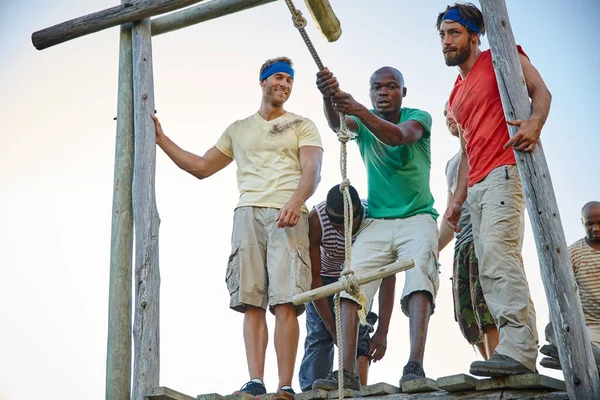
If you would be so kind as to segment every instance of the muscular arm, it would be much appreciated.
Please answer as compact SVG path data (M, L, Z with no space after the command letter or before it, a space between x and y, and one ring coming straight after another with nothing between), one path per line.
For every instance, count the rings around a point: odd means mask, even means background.
M314 289L323 286L321 275L321 257L320 250L322 238L322 231L321 224L316 209L310 211L308 218L309 222L309 253L311 262L312 278L311 289ZM322 298L312 302L316 310L323 321L325 326L335 340L336 336L335 331L335 320L330 308L329 307L327 298Z
M414 143L423 137L426 133L425 129L422 124L414 120L409 120L399 124L394 124L374 114L367 109L363 107L364 109L360 110L355 114L368 129L382 142L391 146L399 146L403 144L409 144Z
M282 208L277 219L278 223L278 227L292 227L296 225L300 216L301 208L304 203L315 191L320 180L320 175L323 152L321 148L314 146L304 146L299 148L299 156L302 173L299 183L298 188L287 202Z
M323 107L326 118L331 129L335 132L339 131L340 127L340 113L336 111L333 106L333 98L329 96L323 96ZM358 130L358 125L355 120L347 117L346 116L345 121L347 126L350 131L355 132Z
M221 170L231 163L232 159L228 157L215 147L210 148L203 156L196 155L181 148L165 135L157 118L152 115L156 129L156 138L157 144L169 157L178 167L199 179L203 179L208 177Z
M454 237L454 232L452 228L448 224L445 219L442 219L440 226L440 231L438 243L438 252L440 252L451 242ZM448 189L447 198L447 202L446 207L449 207L452 201L453 193Z

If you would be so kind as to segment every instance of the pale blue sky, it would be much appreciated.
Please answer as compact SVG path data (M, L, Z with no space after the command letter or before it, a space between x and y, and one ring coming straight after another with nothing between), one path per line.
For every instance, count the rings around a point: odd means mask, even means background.
M104 395L108 279L118 60L118 31L117 27L37 52L30 42L31 32L117 4L106 0L0 1L0 114L2 120L0 155L0 311L3 324L0 337L0 400L25 400L39 395L40 387L54 399L101 399ZM209 392L230 393L248 380L241 337L241 316L229 310L224 275L229 246L232 212L237 200L234 165L202 183L180 171L160 152L157 161L157 201L161 220L161 383L194 396ZM184 148L200 154L213 145L227 125L256 111L259 105L258 69L265 59L280 55L288 55L295 61L296 81L287 109L314 119L324 139L325 157L321 187L308 202L309 207L322 200L330 187L339 181L338 146L321 113L320 95L314 85L316 68L293 26L284 2L279 2L153 38L156 107L166 133ZM600 7L596 0L507 0L514 34L544 78L553 95L552 109L542 136L568 244L583 236L579 215L580 207L589 200L600 200L600 181L597 174L600 145L596 119L600 106L599 94L600 49L593 30ZM328 44L309 21L309 32L325 64L339 76L342 88L367 105L368 77L379 66L392 65L404 72L408 93L404 105L425 109L433 115L431 187L441 214L445 207L444 163L458 150L458 142L446 132L441 110L458 72L444 64L434 25L437 13L445 9L448 1L330 0L343 25L343 35L337 43ZM451 253L449 249L441 253L441 284L426 350L425 370L432 378L466 371L477 356L464 340L453 318L450 287ZM371 382L385 381L396 385L408 355L408 322L396 304L385 358L371 368ZM541 333L549 317L533 239L527 222L524 257ZM349 177L361 193L367 193L364 169L356 148L351 146ZM267 387L274 391L276 382L275 357L270 349L266 374Z

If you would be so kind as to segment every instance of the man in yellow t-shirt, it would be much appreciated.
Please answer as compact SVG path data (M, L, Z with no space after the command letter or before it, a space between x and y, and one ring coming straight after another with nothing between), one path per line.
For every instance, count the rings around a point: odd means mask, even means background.
M157 144L180 168L200 179L206 178L221 170L235 160L238 168L237 179L240 196L234 215L232 246L226 274L226 281L230 296L230 308L245 314L243 332L250 380L240 391L256 396L267 392L263 382L265 356L268 337L266 310L268 306L276 318L274 341L278 362L279 375L278 392L294 393L291 385L299 337L298 315L304 311L304 306L296 307L291 303L293 296L310 289L311 281L306 200L313 194L319 182L322 157L322 146L318 130L311 120L284 110L283 106L291 94L294 75L291 60L285 56L266 61L261 68L259 77L262 94L261 106L258 112L245 119L234 122L225 131L216 144L201 157L180 148L164 134L158 119L154 116Z

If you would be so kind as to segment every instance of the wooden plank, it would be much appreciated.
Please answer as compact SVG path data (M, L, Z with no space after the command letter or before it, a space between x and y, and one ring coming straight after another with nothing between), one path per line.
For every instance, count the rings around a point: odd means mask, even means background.
M372 397L373 400L465 400L557 400L564 400L568 399L566 392L555 392L535 391L529 390L525 391L521 390L503 390L472 392L459 392L453 393L439 390L434 392L428 392L415 394L405 393L388 394L381 397Z
M215 393L210 393L208 394L202 394L197 396L196 399L197 400L223 400L223 396L219 394Z
M346 389L345 387L342 392L345 399L362 397L361 392L356 390L350 389ZM337 399L339 396L339 390L332 390L334 391L329 391L327 397L329 399Z
M129 400L131 391L132 327L132 286L133 224L132 191L134 148L133 83L131 35L131 24L121 25L119 48L119 71L115 155L113 189L109 291L108 331L105 392L105 398L112 400Z
M120 5L70 20L36 32L32 33L32 43L36 49L41 50L69 40L123 24L140 20L173 11L199 2L203 0L131 0Z
M363 274L356 274L355 277L359 285L365 284L409 269L415 266L412 259L407 260L398 261L368 272ZM295 295L292 300L294 305L299 305L335 294L345 290L343 282L338 281L309 291L308 291Z
M304 392L298 393L295 395L295 399L298 400L318 400L327 399L328 393L327 391L320 389L313 389L315 390L311 390Z
M203 22L234 13L270 3L276 0L212 0L212 1L196 5L167 15L152 19L151 24L152 35L158 35L180 29Z
M542 277L549 306L551 319L555 328L561 362L567 381L567 391L572 399L600 399L600 382L584 322L580 299L568 255L568 250L561 222L557 203L542 146L540 143L532 153L515 152L518 167L523 184L528 212L536 244ZM508 120L527 120L531 114L531 106L505 2L497 0L481 0L482 11L505 115ZM508 126L509 133L512 138L518 131L518 127Z
M565 391L565 386L564 382L550 377L539 374L522 374L520 375L512 375L494 378L478 380L476 384L476 390L518 389L530 389L553 390Z
M134 328L134 366L132 400L144 400L146 393L154 387L159 387L159 293L160 281L158 247L158 234L160 221L156 207L155 190L156 144L155 128L151 115L154 111L154 98L152 68L152 51L149 19L134 23L132 32L133 75L135 146L133 189L133 204L135 231L135 288L136 294Z
M525 400L523 399L532 400L568 400L569 398L567 392L538 392L538 393L530 391L505 391L504 394L503 400Z
M455 375L443 377L437 379L437 385L440 390L445 390L449 392L466 391L471 390L475 390L476 386L477 379L472 376L464 374L459 374Z
M284 392L278 392L274 393L268 393L264 395L260 395L256 397L256 400L294 400L294 395L290 393Z
M402 392L400 388L396 386L382 382L370 385L362 386L360 392L363 397L372 396L392 394L398 393Z
M416 379L407 381L402 384L402 392L407 393L421 393L426 392L437 391L438 387L435 379L427 378L420 378Z
M243 392L238 392L240 393L236 393L224 396L223 400L255 400L255 396L253 396L250 394Z
M562 369L559 360L554 358L544 357L540 362L540 366L550 369L560 370Z
M156 387L158 388L153 388L147 393L146 397L151 400L195 400L193 397L186 395L171 389L167 387Z

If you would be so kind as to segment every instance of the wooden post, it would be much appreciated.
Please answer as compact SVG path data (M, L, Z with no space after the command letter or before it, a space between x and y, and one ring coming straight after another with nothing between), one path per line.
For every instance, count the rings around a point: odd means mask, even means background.
M131 344L132 270L133 221L132 200L132 187L134 148L133 90L131 35L131 24L121 25L120 43L117 118L117 128L115 158L111 237L110 277L109 288L109 311L105 400L129 400L131 389Z
M131 0L114 7L73 19L51 27L32 33L32 42L36 49L41 50L66 41L112 27L127 23L141 20L148 17L162 14L200 2L201 0Z
M154 101L150 20L146 19L133 23L132 34L135 147L135 155L133 184L135 235L135 276L136 296L134 330L134 367L132 400L144 400L147 392L154 387L159 387L159 290L160 286L158 236L160 220L157 212L155 196L155 176L156 148L155 127L151 117L154 111Z
M569 397L573 399L600 399L600 383L585 325L577 286L575 282L568 254L568 250L547 165L541 144L531 153L515 152L518 167L523 184L528 209L539 258L542 277L549 306L551 320L555 329L559 353ZM531 107L507 11L505 2L497 0L480 0L486 28L492 53L493 62L506 118L510 120L529 119L531 112ZM518 131L517 127L508 126L510 137L514 136Z
M216 18L276 1L274 0L212 0L212 1L194 6L177 12L153 19L151 23L151 28L153 36L173 31Z

